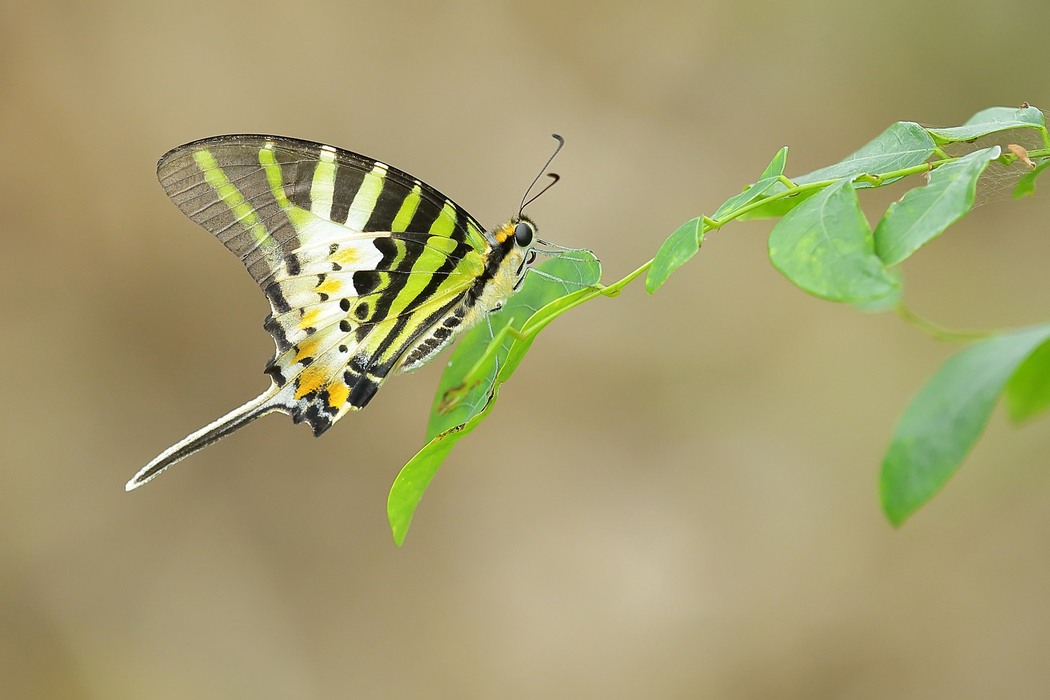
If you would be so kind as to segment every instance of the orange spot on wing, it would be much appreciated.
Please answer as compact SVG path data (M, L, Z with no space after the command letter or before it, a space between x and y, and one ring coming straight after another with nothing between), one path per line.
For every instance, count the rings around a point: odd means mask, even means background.
M300 374L295 394L295 399L299 399L308 394L321 388L326 382L328 378L328 374L326 370L323 366L314 364L308 367Z
M291 364L295 364L305 358L310 357L315 357L318 349L318 339L315 337L311 337L301 342L297 348L297 353Z
M349 395L349 387L341 381L332 382L328 389L329 393L329 406L336 408L341 408L346 401Z

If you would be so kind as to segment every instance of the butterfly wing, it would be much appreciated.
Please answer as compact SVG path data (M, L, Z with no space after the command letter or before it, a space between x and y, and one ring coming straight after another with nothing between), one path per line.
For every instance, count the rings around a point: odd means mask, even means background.
M388 375L425 346L430 355L453 338L464 318L463 300L484 270L492 242L478 223L449 198L396 168L351 152L311 142L272 136L238 135L212 138L180 146L161 158L157 176L168 195L187 216L211 232L241 260L269 299L273 311L264 324L278 348L267 369L294 419L308 421L318 435L348 411L363 407Z

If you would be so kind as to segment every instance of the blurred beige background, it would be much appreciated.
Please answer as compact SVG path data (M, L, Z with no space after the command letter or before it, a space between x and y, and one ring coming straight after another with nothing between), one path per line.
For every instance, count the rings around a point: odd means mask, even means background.
M556 165L564 181L530 209L550 241L595 249L613 280L643 262L682 221L712 209L754 179L781 145L790 145L789 175L839 160L898 118L952 126L987 105L1050 104L1045 42L1050 6L1040 0L700 3L658 2L341 2L261 3L4 1L0 8L0 191L3 205L0 289L6 310L7 357L0 425L0 698L292 698L1035 698L1050 688L1050 436L1045 419L1018 431L998 413L976 451L939 497L897 532L880 515L876 486L881 455L903 404L955 346L938 344L889 316L871 316L805 296L770 267L764 251L769 222L733 223L652 298L636 283L618 299L589 303L545 331L484 425L455 449L424 499L404 549L394 547L384 514L388 485L421 441L440 365L390 382L370 406L318 440L283 417L269 417L190 459L139 492L124 494L124 481L163 448L261 391L272 343L260 326L268 305L237 260L169 203L153 176L155 160L171 146L228 132L268 132L319 140L379 157L436 185L490 226L511 214L559 132L568 142ZM1050 318L1049 180L1034 199L985 205L907 262L908 300L922 314L960 328L1016 325ZM879 193L865 202L873 222L894 193Z

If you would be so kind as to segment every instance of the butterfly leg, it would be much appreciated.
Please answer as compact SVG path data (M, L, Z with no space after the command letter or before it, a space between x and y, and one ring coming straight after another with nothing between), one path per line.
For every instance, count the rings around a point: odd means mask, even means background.
M556 282L581 288L581 289L590 288L599 289L600 285L591 285L571 280L564 279L550 274L536 268L529 268L528 274L533 274Z

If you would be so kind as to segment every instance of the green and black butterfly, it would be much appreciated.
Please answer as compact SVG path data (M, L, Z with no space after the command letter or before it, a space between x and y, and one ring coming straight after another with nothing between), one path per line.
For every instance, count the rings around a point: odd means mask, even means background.
M153 478L166 468L271 411L290 414L295 422L307 422L318 436L349 411L363 409L388 376L423 366L469 327L498 310L521 285L536 256L537 226L521 212L496 229L486 230L462 208L427 184L393 167L355 153L308 141L264 135L227 135L201 140L175 148L158 161L158 178L169 197L190 218L208 230L239 257L268 298L272 311L263 325L276 342L276 353L265 369L272 385L261 395L167 449L137 473L125 486L130 491Z

